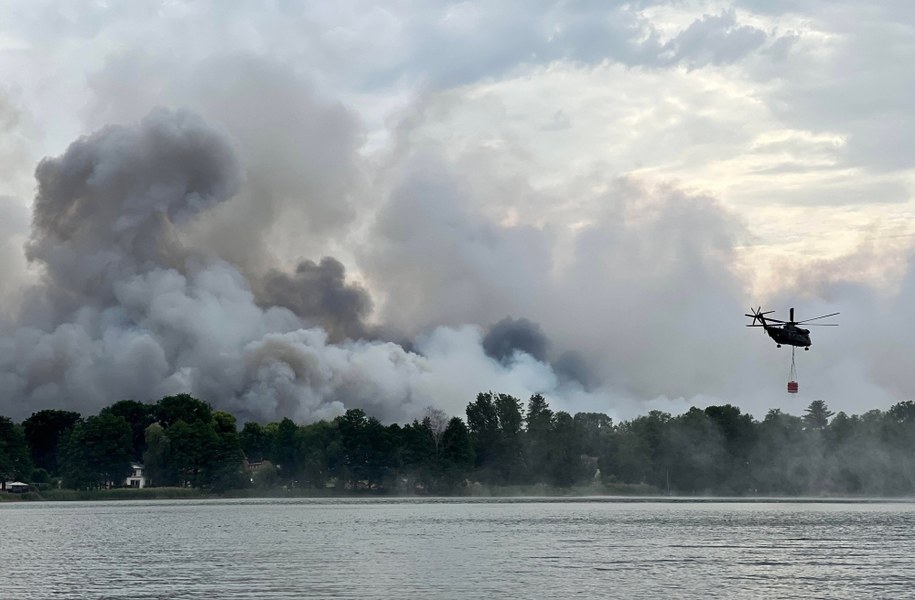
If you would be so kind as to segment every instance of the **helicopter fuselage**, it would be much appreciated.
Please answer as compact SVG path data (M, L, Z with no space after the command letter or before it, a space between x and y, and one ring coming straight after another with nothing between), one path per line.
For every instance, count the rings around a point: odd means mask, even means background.
M774 340L779 348L783 344L795 347L802 347L808 351L811 345L810 330L800 327L798 325L838 315L838 312L798 321L794 320L794 308L789 308L789 320L785 321L770 317L768 320L765 316L775 311L762 311L761 307L756 309L750 308L751 312L744 316L754 319L747 327L762 327L768 336ZM833 323L810 323L814 326L838 326Z
M808 330L790 324L786 324L782 326L766 325L764 327L767 334L779 345L788 345L807 348L812 345Z

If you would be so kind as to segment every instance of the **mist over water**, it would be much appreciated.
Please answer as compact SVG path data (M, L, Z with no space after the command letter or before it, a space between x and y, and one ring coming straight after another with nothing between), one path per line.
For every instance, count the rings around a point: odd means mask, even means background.
M572 597L597 598L900 598L909 595L915 584L910 565L915 546L915 511L905 503L646 502L523 500L340 500L71 503L0 504L0 525L10 539L29 539L29 544L0 544L0 561L19 598L350 598L553 598Z

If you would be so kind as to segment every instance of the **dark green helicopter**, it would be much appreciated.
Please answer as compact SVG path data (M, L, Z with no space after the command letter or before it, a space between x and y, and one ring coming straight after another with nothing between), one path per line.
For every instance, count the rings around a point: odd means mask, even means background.
M765 331L776 343L779 348L784 344L803 348L808 351L811 343L809 330L798 326L817 320L838 315L838 312L799 321L794 321L794 308L789 309L789 321L785 321L764 317L774 311L761 312L761 306L755 310L751 308L752 314L744 315L753 319L753 323L746 327L762 327ZM836 324L810 323L810 326L839 326Z

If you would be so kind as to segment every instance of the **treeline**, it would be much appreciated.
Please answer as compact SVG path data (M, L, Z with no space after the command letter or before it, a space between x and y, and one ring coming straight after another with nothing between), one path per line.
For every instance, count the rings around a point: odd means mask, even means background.
M385 425L356 408L333 420L299 425L288 419L264 425L248 421L239 431L235 417L188 395L168 396L153 404L122 400L87 418L70 411L42 410L18 424L0 416L0 481L16 479L40 485L61 485L78 490L122 485L134 462L144 464L148 485L190 487L216 491L278 487L349 492L456 494L478 485L524 487L543 484L556 487L646 484L661 492L683 495L905 495L915 493L915 402L902 402L885 411L875 410L859 415L833 414L823 401L812 402L801 417L771 410L761 422L730 405L693 408L677 417L660 411L616 424L605 414L553 411L541 395L533 395L526 405L508 394L482 393L467 406L464 420L430 408L423 419L407 424Z
M39 485L60 484L64 487L76 489L93 489L122 485L131 473L133 463L145 463L146 475L154 485L225 489L244 485L242 466L244 459L235 417L225 412L213 411L208 404L189 395L164 397L153 405L129 400L120 401L85 419L77 412L58 410L44 410L34 413L19 426L0 416L0 481L16 479Z

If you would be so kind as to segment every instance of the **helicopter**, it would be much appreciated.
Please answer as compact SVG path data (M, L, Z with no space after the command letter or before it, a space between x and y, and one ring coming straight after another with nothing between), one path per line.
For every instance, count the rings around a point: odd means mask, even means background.
M776 343L779 348L784 344L803 348L808 351L812 343L810 339L810 330L797 326L817 320L838 315L838 312L799 321L794 321L794 308L789 309L789 320L785 321L765 316L776 311L761 312L761 306L754 310L751 306L751 314L744 314L754 320L746 327L762 327L765 331ZM839 326L833 323L810 323L810 326Z

